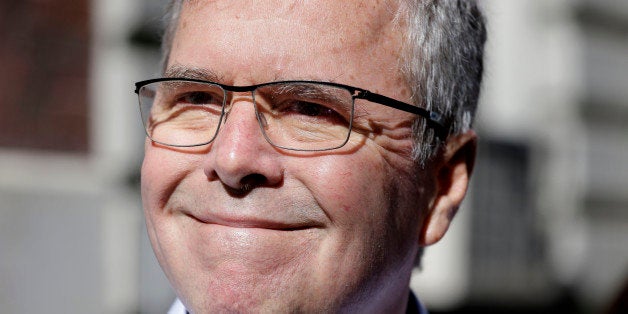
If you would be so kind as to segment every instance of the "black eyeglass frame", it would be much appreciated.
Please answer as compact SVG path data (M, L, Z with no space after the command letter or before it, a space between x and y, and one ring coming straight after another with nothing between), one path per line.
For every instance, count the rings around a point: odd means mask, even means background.
M420 116L426 120L427 126L433 129L436 136L442 140L447 138L449 130L443 116L436 112L419 107L379 94L371 92L365 89L343 84L331 82L300 80L277 81L245 86L233 86L199 79L172 77L158 78L140 81L135 83L135 88L134 92L139 96L139 92L142 87L154 83L172 81L181 81L215 85L221 87L223 90L231 92L252 92L261 87L278 84L318 84L345 89L350 92L354 101L358 98ZM178 146L172 145L164 144L170 146ZM293 149L280 147L286 149Z

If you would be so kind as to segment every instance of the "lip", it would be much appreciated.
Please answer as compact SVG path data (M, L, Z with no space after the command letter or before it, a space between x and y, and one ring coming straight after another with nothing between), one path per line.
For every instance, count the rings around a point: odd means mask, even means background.
M323 228L322 224L313 220L306 219L302 220L286 221L271 220L259 217L247 216L225 215L208 214L202 215L196 215L184 210L182 212L187 216L203 224L212 224L235 228L247 229L250 228L263 229L279 231L297 231L315 228Z

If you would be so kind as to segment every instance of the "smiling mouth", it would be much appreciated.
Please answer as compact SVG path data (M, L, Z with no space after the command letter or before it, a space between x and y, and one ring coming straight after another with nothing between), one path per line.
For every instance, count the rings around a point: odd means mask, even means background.
M262 229L278 231L299 231L309 229L322 228L322 225L313 221L309 221L289 223L256 218L257 217L221 217L213 216L206 218L201 218L195 215L185 212L185 215L194 220L203 224L213 225L217 225L234 228L247 229Z

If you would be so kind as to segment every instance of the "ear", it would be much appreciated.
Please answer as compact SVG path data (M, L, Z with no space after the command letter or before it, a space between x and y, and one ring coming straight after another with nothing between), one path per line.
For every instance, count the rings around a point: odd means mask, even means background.
M436 179L436 190L434 198L424 220L419 240L421 246L428 246L437 242L444 236L460 205L467 191L470 176L474 165L477 146L477 136L475 132L471 130L464 133L448 138L447 142L441 154L434 163L433 174Z

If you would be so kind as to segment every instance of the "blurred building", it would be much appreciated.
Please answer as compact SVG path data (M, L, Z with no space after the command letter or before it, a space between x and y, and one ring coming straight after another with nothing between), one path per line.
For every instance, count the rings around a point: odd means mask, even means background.
M478 159L470 194L445 240L426 251L422 270L417 272L411 285L434 313L547 311L597 313L605 308L628 278L628 34L628 2L617 0L590 1L484 0L489 29L485 83L476 127L481 138ZM139 193L139 173L144 139L132 83L158 75L160 58L158 50L162 8L166 1L81 0L48 1L3 1L0 5L0 65L0 237L0 312L51 313L164 313L174 297L152 254L145 232Z

